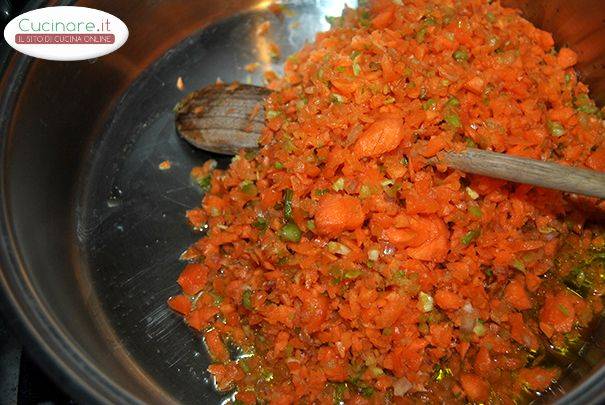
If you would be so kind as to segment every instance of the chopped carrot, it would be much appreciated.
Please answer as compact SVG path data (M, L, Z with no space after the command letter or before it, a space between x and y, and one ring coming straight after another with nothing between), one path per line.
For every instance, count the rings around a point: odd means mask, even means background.
M505 289L505 298L510 305L519 310L527 310L532 308L532 304L529 296L523 285L523 283L517 279L510 282L508 286Z
M460 382L466 394L470 400L478 402L482 402L487 401L489 393L489 387L483 378L473 374L464 374L460 376Z
M377 28L384 28L388 26L393 21L394 17L394 8L389 8L376 16L372 20L372 25Z
M525 275L525 282L528 290L532 292L535 292L542 281L537 275L530 273L529 273Z
M189 221L194 228L200 228L203 226L207 219L207 217L204 211L200 209L194 209L186 211L186 216Z
M475 358L474 366L474 370L481 375L486 374L492 369L492 361L488 349L484 347L481 347Z
M270 28L271 26L271 22L269 21L265 21L263 22L257 26L257 30L256 31L257 35L262 36L266 34Z
M182 77L179 76L177 79L176 86L178 90L183 91L185 89L185 85L183 80Z
M169 170L171 167L171 162L167 160L165 160L161 162L160 163L158 166L159 169L163 171Z
M208 370L214 377L216 381L218 389L222 391L226 391L235 383L244 378L244 374L241 370L236 364L232 363L226 364L212 364L208 366Z
M575 310L573 301L568 293L564 291L554 295L548 295L540 313L540 326L542 330L547 336L552 336L553 332L565 333L570 332L573 326L575 319Z
M203 289L206 283L207 278L208 274L208 269L200 264L195 263L187 264L179 277L178 282L185 294L192 295L196 294Z
M274 347L274 351L275 355L279 355L286 347L288 343L289 337L288 333L284 331L280 331L282 332L279 332L276 338L275 346Z
M168 304L171 309L181 314L185 315L189 313L191 306L191 301L187 296L183 295L172 296L168 301Z
M315 224L318 233L326 235L337 235L341 232L347 230L353 230L362 225L364 221L365 217L361 204L357 198L350 196L345 196L334 194L328 194L321 199L315 217Z
M348 367L347 365L338 354L335 349L326 347L319 348L318 359L323 366L323 372L329 381L339 382L346 381L348 374Z
M406 138L406 134L404 128L402 119L388 118L377 121L369 126L358 138L353 148L353 152L360 157L378 156L397 148Z
M304 326L304 329L309 333L313 333L321 328L329 312L329 300L323 295L315 293L305 293L301 296L302 302L301 322Z
M515 341L533 351L537 350L539 346L539 342L538 338L530 329L525 323L523 316L519 313L514 313L509 316L509 321L511 325L511 336Z
M559 52L557 56L557 62L563 69L568 68L573 66L577 63L578 59L576 52L575 52L569 48L562 48Z
M445 224L441 219L435 216L429 216L414 218L411 220L410 227L415 231L417 236L414 240L410 247L406 249L407 254L411 257L418 260L440 262L445 258L449 249L449 233Z
M441 308L447 310L455 310L461 308L464 302L458 295L450 291L443 289L439 289L435 295L435 303Z
M483 91L485 86L485 82L482 78L478 77L474 77L465 84L465 88L476 94L481 94Z
M202 330L208 326L210 321L219 313L219 309L213 306L197 306L196 309L188 313L186 317L186 321L189 326L194 329L198 331Z
M258 69L260 65L258 62L253 62L255 63L251 63L244 66L244 70L250 73L252 73Z
M246 405L252 405L256 404L256 395L252 392L237 392L236 396L236 400Z
M519 380L526 384L529 389L536 391L542 391L546 389L559 375L559 371L552 369L548 369L540 367L535 367L531 368L525 368L519 371Z
M587 160L587 166L594 170L605 171L605 147L601 145L597 150L593 152Z
M226 362L229 358L229 353L226 348L221 338L219 331L215 329L210 331L206 332L205 337L205 341L209 351L212 357L215 361L222 362Z

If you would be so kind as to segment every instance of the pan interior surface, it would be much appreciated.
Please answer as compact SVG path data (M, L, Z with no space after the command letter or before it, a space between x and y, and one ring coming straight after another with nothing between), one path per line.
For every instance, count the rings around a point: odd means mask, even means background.
M192 230L185 217L185 211L200 204L202 193L189 177L190 168L215 158L224 169L231 158L198 151L180 139L175 130L173 107L187 93L217 80L247 82L263 85L262 73L267 69L280 70L280 62L269 55L269 42L279 43L283 55L292 54L317 32L329 28L324 15L340 15L344 1L304 3L277 15L265 10L257 10L234 16L202 30L169 51L141 75L124 96L90 152L90 163L81 176L76 211L76 231L85 273L83 283L91 285L94 296L90 304L105 334L126 351L125 361L171 398L188 403L198 402L219 403L224 396L215 391L206 368L209 363L202 341L166 305L167 298L179 292L176 280L184 264L178 260L182 252L202 234ZM272 26L266 34L260 35L256 32L258 25L269 20ZM259 62L259 68L252 74L244 70L245 64ZM162 171L157 165L168 160L172 168ZM186 88L181 92L176 85L180 76Z

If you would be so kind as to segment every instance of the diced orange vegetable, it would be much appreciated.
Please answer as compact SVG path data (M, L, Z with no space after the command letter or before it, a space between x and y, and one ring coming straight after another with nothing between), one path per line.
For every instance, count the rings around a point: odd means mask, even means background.
M460 378L460 382L466 394L470 400L478 402L482 402L487 401L489 394L489 387L483 378L473 374L463 374Z
M531 300L521 281L517 280L512 280L509 284L505 289L505 297L508 303L515 308L519 310L527 310L532 308Z
M214 377L216 381L218 389L222 391L225 391L231 387L235 383L244 378L244 374L240 368L234 363L229 363L227 364L212 364L208 366L208 370Z
M171 297L168 301L168 304L171 309L181 314L186 315L190 310L191 306L191 302L188 296L181 295Z
M188 325L192 328L198 331L202 330L209 325L209 323L219 311L218 308L211 306L200 306L187 314L186 319Z
M578 58L576 52L568 48L562 48L559 52L557 58L557 62L563 69L568 68L574 66L577 62Z
M212 357L215 361L222 362L226 362L229 358L229 353L226 348L221 338L219 331L215 329L206 332L205 337L205 341L209 351Z
M509 321L511 325L511 336L515 341L533 351L537 350L539 346L539 342L538 338L527 326L524 321L523 316L519 313L514 313L509 316Z
M386 118L375 122L368 127L358 138L353 148L355 155L359 157L365 157L378 156L395 149L406 139L406 132L405 132L402 119L394 118Z
M540 327L545 334L550 337L554 332L565 333L570 332L573 326L575 319L575 310L573 301L569 294L564 291L554 296L552 295L548 295L540 313Z
M192 295L196 294L203 289L207 281L208 271L207 267L197 263L191 263L186 265L186 266L179 277L178 282L185 294Z
M474 366L474 370L481 375L487 373L491 370L492 366L492 361L488 349L484 347L481 347L475 359Z
M386 27L393 21L394 17L394 8L389 8L376 16L372 20L372 25L377 28L382 28Z
M207 219L207 217L204 211L200 209L196 209L192 210L188 210L186 213L187 218L192 225L196 228L199 228L203 226Z
M477 94L481 94L483 92L485 85L485 81L480 77L475 77L465 83L465 88Z
M328 194L321 199L315 217L315 223L318 233L325 235L337 235L346 230L353 230L362 225L365 219L365 215L361 205L358 199L354 197L334 194Z
M329 312L329 302L328 298L320 294L314 293L305 293L302 299L302 309L300 321L304 325L304 329L309 333L312 333L320 329L324 322Z
M436 294L434 298L437 305L441 308L447 310L455 310L461 308L464 302L460 296L450 291L443 289L439 289Z
M536 391L542 391L548 388L552 383L559 375L558 371L554 369L548 369L540 367L535 367L531 368L526 368L519 371L519 380L526 384L529 389Z

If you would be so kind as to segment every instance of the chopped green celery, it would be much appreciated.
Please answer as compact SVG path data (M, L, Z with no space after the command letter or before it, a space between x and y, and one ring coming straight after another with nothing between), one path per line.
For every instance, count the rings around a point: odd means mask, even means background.
M452 96L451 96L445 104L451 107L456 107L460 105L460 103L458 99L456 97Z
M339 178L333 183L332 187L334 190L335 191L340 191L344 190L345 185L345 181L344 178Z
M293 190L291 189L285 189L284 192L283 200L284 210L284 218L288 220L291 219L292 215L293 208L292 206Z
M518 270L524 272L525 272L525 267L524 263L520 260L519 259L515 259L513 262L513 267Z
M474 332L477 336L481 336L485 335L486 331L486 328L482 320L478 319L477 318L475 326L473 328L473 334Z
M336 253L341 255L345 255L349 254L351 250L345 245L338 242L331 241L327 243L328 251L331 253Z
M270 111L267 111L266 115L268 119L272 119L277 117L282 114L281 111L272 110L268 110Z
M200 178L196 178L196 180L201 189L204 193L206 193L210 190L211 186L211 175L207 175L205 176Z
M345 272L344 271L343 277L346 279L354 279L362 275L363 273L363 271L359 269L352 269Z
M548 121L547 124L548 129L550 134L556 137L560 137L566 133L566 131L562 124L558 122L554 121Z
M430 295L421 291L418 296L418 307L424 312L429 312L433 310L433 297Z
M446 367L442 367L439 365L435 365L434 370L433 379L437 381L441 381L445 378L451 376L452 376L452 370Z
M456 128L461 128L462 126L459 116L455 114L448 114L444 116L444 119L451 127Z
M416 37L415 38L417 42L422 43L424 42L426 36L427 30L426 28L422 28L416 33Z
M245 308L249 310L253 310L253 307L251 299L252 295L252 291L250 290L246 290L243 292L242 299L242 303Z
M467 51L463 49L459 49L455 51L452 56L458 62L463 62L468 60L469 56Z
M366 186L365 184L361 186L359 191L359 195L361 198L365 198L369 197L372 193L371 189L367 184Z
M345 102L346 102L346 98L340 94L334 93L331 96L331 101L336 104L341 104Z
M432 99L429 99L423 104L422 109L426 111L435 109L437 103L436 100Z
M256 186L253 181L247 180L245 180L240 183L240 188L242 192L248 195L253 196L257 194L258 190Z
M465 191L471 199L476 200L480 197L478 193L476 191L469 187L466 187Z
M470 206L468 209L469 213L475 217L480 218L483 216L482 212L480 208L476 206Z
M461 238L461 240L462 244L466 246L470 245L470 243L474 241L480 234L480 230L472 230L468 232Z
M251 225L256 228L262 231L265 231L268 227L268 222L266 218L261 214L258 214L256 219Z
M301 231L295 223L291 222L282 227L280 231L280 237L286 241L295 242L299 242L301 238Z

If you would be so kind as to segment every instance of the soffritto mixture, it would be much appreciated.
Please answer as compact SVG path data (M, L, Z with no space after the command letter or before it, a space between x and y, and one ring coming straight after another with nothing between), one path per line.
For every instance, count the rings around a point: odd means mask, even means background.
M187 212L194 226L208 225L208 233L187 251L188 264L178 280L184 293L168 301L193 329L201 331L214 362L209 368L220 390L236 389L238 403L396 403L447 401L501 403L524 402L556 381L581 345L587 326L603 308L601 297L605 290L605 238L603 232L588 225L587 207L598 212L598 201L573 198L562 193L475 176L426 163L442 151L469 146L605 170L605 148L602 116L573 70L577 55L567 47L555 51L551 35L532 26L515 11L484 0L433 1L425 0L377 0L332 21L333 28L287 60L284 77L270 84L276 91L265 104L267 123L258 155L241 152L226 171L215 170L210 162L192 173L208 191L200 208Z

